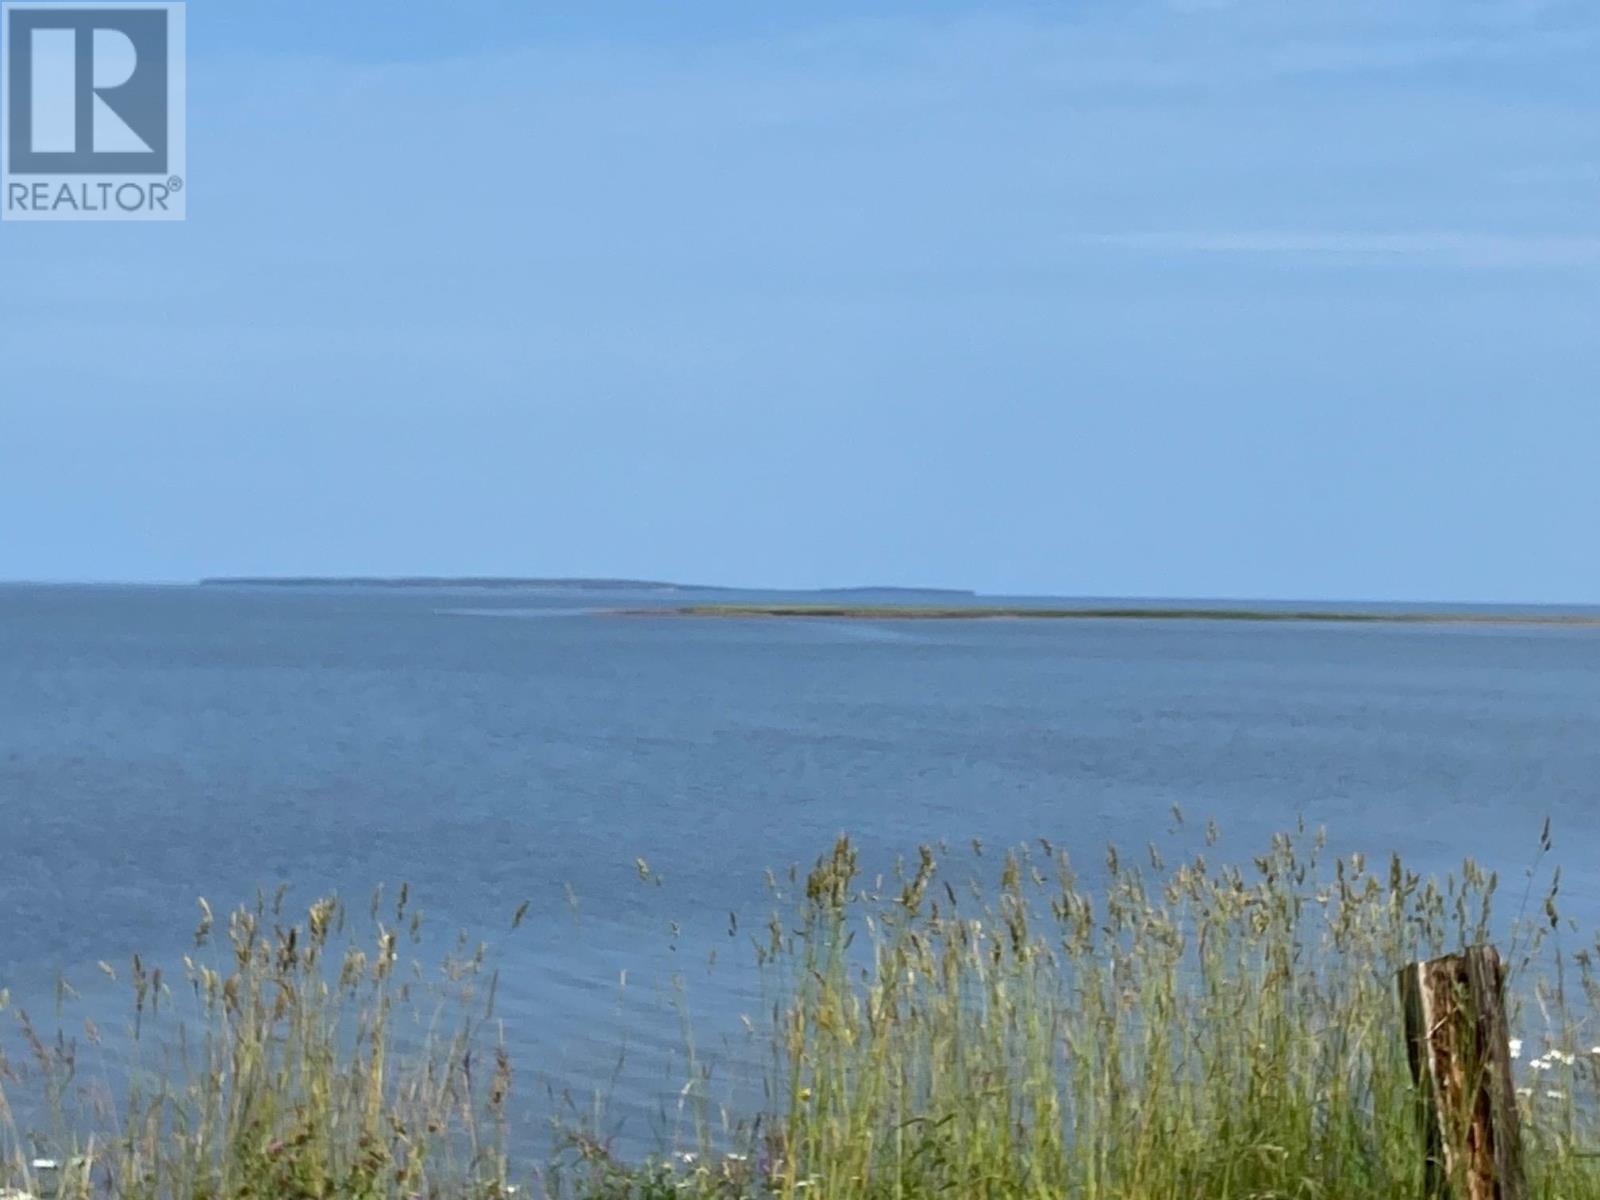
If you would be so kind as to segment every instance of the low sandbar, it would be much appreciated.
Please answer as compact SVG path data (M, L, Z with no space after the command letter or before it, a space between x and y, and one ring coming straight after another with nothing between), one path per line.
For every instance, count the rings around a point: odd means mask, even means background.
M1481 625L1536 625L1600 627L1600 613L1546 611L1364 610L1360 609L1100 606L1048 607L1021 605L901 605L897 604L711 603L660 609L628 610L628 615L666 615L707 618L818 618L856 620L1105 620L1374 623Z

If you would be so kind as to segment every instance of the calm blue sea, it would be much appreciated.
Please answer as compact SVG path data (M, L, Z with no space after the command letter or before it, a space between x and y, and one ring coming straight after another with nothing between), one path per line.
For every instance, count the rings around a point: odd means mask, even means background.
M525 1092L603 1093L625 1141L651 1137L674 1122L684 1037L675 995L688 1003L708 1058L742 1053L722 1036L759 1007L745 936L767 910L765 870L813 859L846 830L877 865L932 839L999 845L1046 836L1092 865L1106 843L1171 842L1175 803L1195 826L1214 817L1240 859L1296 820L1327 825L1334 845L1443 867L1469 853L1517 878L1534 859L1542 820L1552 818L1569 912L1600 912L1600 629L1109 621L929 623L713 621L606 615L605 608L683 602L672 594L0 586L0 989L49 1013L59 972L93 1004L104 1003L96 961L174 960L187 949L199 895L218 909L287 881L298 898L337 889L362 910L374 884L407 882L430 927L492 938L501 975L500 1006ZM527 898L530 917L513 935L510 914ZM745 915L739 935L728 936L730 909Z

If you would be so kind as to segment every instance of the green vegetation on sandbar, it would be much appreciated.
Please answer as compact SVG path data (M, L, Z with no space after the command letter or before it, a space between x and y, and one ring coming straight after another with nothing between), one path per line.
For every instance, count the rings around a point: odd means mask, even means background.
M695 617L753 618L822 618L876 620L1073 619L1257 621L1262 622L1318 622L1600 626L1600 614L1561 612L1517 612L1414 610L1261 609L1202 607L1040 607L1020 605L878 605L718 603L690 605L665 610L668 614ZM629 615L658 615L664 610L631 610Z
M1445 880L1420 877L1398 860L1328 859L1317 835L1283 835L1245 866L1214 862L1210 830L1200 851L1169 865L1153 846L1134 859L1112 850L1085 875L1063 849L1044 842L1005 855L927 846L899 869L870 880L848 839L775 888L772 918L747 943L769 986L772 1003L751 1016L752 1038L769 1049L762 1111L722 1114L709 1067L663 1089L691 1118L681 1140L647 1163L614 1158L599 1127L562 1129L553 1147L510 1118L515 1089L537 1090L539 1064L508 1061L484 952L466 945L436 969L410 961L420 928L404 904L373 902L371 924L330 899L294 915L278 897L235 911L216 948L207 908L191 955L165 976L137 958L122 976L131 998L128 1032L113 1036L65 1016L60 1039L11 1011L0 1033L0 1184L44 1193L34 1154L60 1161L48 1189L77 1200L373 1200L392 1197L748 1200L1187 1200L1235 1198L1386 1200L1424 1195L1423 1151L1394 985L1399 965L1500 935L1510 963L1521 1047L1516 1077L1532 1200L1600 1197L1600 1052L1593 1022L1600 990L1591 940L1567 934L1554 888L1517 887L1509 927L1496 917L1497 878L1470 861ZM19 1112L46 1113L37 1132Z

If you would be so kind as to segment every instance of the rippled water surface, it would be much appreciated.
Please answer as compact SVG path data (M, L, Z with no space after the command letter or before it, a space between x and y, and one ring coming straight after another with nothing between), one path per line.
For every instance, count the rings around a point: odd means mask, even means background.
M1195 822L1214 816L1242 858L1272 830L1300 820L1327 825L1336 845L1379 853L1395 848L1432 867L1471 853L1515 875L1532 860L1542 819L1553 817L1570 906L1595 912L1600 743L1600 629L1096 621L939 623L690 619L606 614L604 608L676 602L674 596L522 592L0 587L0 987L47 1008L58 972L87 989L96 961L182 954L201 894L218 907L288 880L299 897L335 889L362 902L377 882L408 882L431 927L492 937L501 970L501 1007L522 1074L580 1094L603 1089L630 1138L669 1123L682 1064L678 994L707 1031L706 1054L738 1057L717 1036L759 1005L744 932L729 938L729 911L765 913L765 869L812 859L846 829L876 864L926 841L1005 843L1045 836L1093 863L1107 839L1138 847L1169 835L1175 803ZM529 920L510 935L510 914L529 898Z

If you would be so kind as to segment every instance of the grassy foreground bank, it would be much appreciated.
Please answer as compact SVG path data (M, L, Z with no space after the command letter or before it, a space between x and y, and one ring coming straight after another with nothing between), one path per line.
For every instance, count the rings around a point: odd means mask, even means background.
M751 948L774 990L766 1108L656 1164L618 1162L581 1129L546 1145L515 1144L507 1114L516 1080L538 1068L507 1059L482 949L459 945L439 969L424 970L401 953L416 925L404 903L371 907L368 924L329 899L294 918L278 897L237 911L216 931L208 908L181 971L167 977L136 958L127 974L133 1021L116 1069L94 1076L87 1066L114 1040L96 1030L49 1037L16 1012L0 1043L0 1186L130 1198L508 1196L937 1198L1421 1197L1422 1157L1393 986L1399 964L1482 940L1498 927L1517 974L1525 1135L1534 1197L1600 1197L1593 1006L1599 996L1589 944L1564 951L1555 888L1510 898L1518 934L1497 925L1498 879L1469 862L1446 880L1419 878L1399 861L1325 860L1316 836L1280 837L1251 863L1226 867L1199 855L1169 866L1153 848L1132 859L1113 850L1081 877L1067 853L1046 843L1005 855L926 849L886 879L863 879L854 846L842 839L795 883ZM179 1008L184 1035L155 1039L150 1029ZM17 1115L37 1100L46 1116L34 1131ZM42 1174L29 1164L44 1150L63 1164Z
M710 618L819 618L873 620L972 620L987 619L1072 620L1076 619L1170 621L1299 622L1492 625L1600 626L1600 614L1561 612L1510 612L1427 610L1260 609L1215 607L1038 607L1019 605L784 604L714 603L663 609L629 610L626 615L669 615Z

